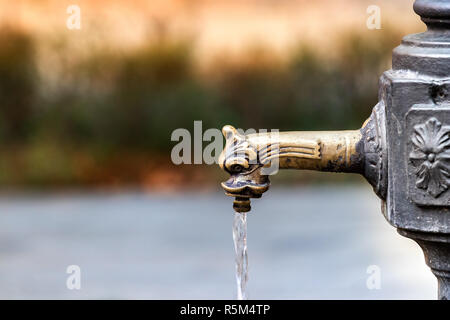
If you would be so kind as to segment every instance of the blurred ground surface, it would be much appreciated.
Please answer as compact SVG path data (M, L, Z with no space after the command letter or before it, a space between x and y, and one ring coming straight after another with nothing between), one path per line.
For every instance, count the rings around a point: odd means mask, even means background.
M108 193L57 195L3 195L0 199L0 298L55 299L133 298L164 299L230 299L235 297L234 260L231 227L232 222L231 201L220 193L146 194L130 192L126 194ZM381 215L379 202L368 186L282 189L275 187L261 199L253 203L254 210L249 218L249 260L250 266L249 297L258 299L434 299L437 286L434 277L425 265L422 252L416 244L399 236ZM81 266L81 291L71 291L66 288L66 267L74 264ZM366 286L367 268L370 264L381 267L381 290L368 290Z

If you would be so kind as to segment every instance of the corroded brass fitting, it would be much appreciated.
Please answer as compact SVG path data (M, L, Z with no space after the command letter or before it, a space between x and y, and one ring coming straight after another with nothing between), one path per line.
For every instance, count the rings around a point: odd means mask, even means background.
M384 119L384 109L382 105L377 105L372 115L360 130L342 131L294 132L281 132L259 133L244 135L231 126L225 126L222 130L226 140L226 146L219 158L219 164L221 168L230 174L230 179L222 183L223 188L228 196L235 197L233 208L237 212L250 212L250 198L259 198L268 190L270 185L269 176L279 169L297 169L336 172L358 173L364 175L374 187L377 194L383 197L385 190L380 172L382 170L384 135L379 129L384 127L377 124Z

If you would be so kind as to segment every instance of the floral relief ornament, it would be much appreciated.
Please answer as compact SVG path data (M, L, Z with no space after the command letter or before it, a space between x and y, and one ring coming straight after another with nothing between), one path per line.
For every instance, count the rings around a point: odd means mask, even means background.
M411 139L413 146L413 151L410 152L409 158L416 170L416 187L426 191L435 198L439 197L443 192L447 190L450 185L450 126L444 126L434 117L427 120L425 123L414 126L414 131Z

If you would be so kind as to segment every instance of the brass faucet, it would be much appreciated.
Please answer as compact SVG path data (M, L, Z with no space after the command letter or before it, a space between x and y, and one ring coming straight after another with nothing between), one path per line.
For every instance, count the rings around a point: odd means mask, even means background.
M372 115L359 130L336 131L298 132L279 132L257 133L245 135L229 125L225 126L222 131L226 140L226 145L219 158L219 166L231 175L230 179L221 184L227 195L235 198L233 207L236 212L247 212L251 210L250 198L259 198L268 190L270 185L269 176L274 163L277 169L297 169L333 172L341 172L362 174L374 187L376 193L382 197L385 193L385 182L380 174L383 167L383 154L385 138L383 130L384 112L384 106L380 104L374 108Z

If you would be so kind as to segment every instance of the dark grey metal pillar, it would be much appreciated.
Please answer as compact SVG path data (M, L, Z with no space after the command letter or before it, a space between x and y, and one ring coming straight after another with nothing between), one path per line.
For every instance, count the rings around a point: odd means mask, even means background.
M394 50L393 59L393 69L385 73L381 78L380 99L385 108L386 124L386 137L388 164L387 174L388 180L388 190L385 205L384 215L391 224L397 228L400 234L416 241L424 251L426 262L438 279L440 299L450 299L450 0L417 0L414 5L414 10L427 25L428 29L425 33L406 36L399 47Z

